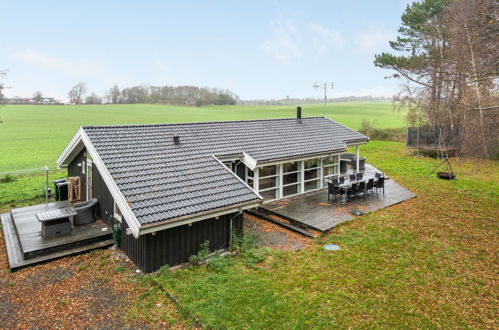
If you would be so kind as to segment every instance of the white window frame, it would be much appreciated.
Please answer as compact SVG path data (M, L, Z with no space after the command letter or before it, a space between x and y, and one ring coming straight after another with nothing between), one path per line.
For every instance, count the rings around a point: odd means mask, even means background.
M255 176L257 172L258 174L258 188L260 185L260 180L270 178L276 178L276 185L272 187L258 190L258 193L272 190L276 190L277 192L276 197L272 199L268 199L267 201L270 201L275 200L281 198L282 194L281 192L282 190L282 164L273 164L271 165L262 165L261 167L274 166L276 166L276 174L260 177L259 172L260 172L260 166L255 169Z
M340 173L339 172L339 167L340 155L338 154L334 154L322 159L323 164L322 168L323 168L323 182L324 184L325 180L335 177L339 177ZM329 158L330 157L337 157L336 160L337 160L336 163L334 163L326 165L324 163L325 159ZM324 169L326 168L336 168L336 173L329 175L324 175L326 173Z
M298 195L323 189L326 186L324 180L339 174L339 169L340 153L334 153L336 154L323 155L312 157L273 163L262 164L261 166L257 166L254 171L254 189L259 192L277 189L277 198L264 200L267 202ZM259 183L260 179L270 178L271 177L277 177L277 186L259 190ZM259 169L265 166L276 166L277 174L263 177L259 177ZM284 175L298 173L298 181L295 183L284 184ZM298 163L298 170L284 173L284 164L296 162ZM298 185L298 193L284 196L284 187ZM309 179L305 180L305 170L317 170L317 178ZM316 158L317 162L317 166L305 169L305 161L311 160ZM317 182L317 188L305 191L305 183L315 181ZM324 168L328 168L331 167L336 167L336 174L324 176L325 171ZM330 157L336 157L336 163L325 165L324 160ZM247 175L248 170L246 167L246 177Z

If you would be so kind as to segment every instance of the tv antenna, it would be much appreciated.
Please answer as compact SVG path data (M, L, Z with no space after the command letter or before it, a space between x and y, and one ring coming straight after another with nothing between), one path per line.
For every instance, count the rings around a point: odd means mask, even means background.
M315 82L313 86L315 90L322 89L324 90L324 114L326 114L327 106L327 90L330 89L332 90L334 86L333 82L329 83L331 84L329 86L326 82L322 85L316 82Z

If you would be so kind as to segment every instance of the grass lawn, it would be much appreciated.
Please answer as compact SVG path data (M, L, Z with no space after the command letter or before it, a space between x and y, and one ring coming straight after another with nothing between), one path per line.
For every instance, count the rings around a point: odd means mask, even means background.
M179 302L179 310L184 316L197 318L203 325L212 328L410 328L495 328L498 315L498 229L497 212L499 205L499 162L483 162L478 168L469 161L453 162L459 179L451 182L424 176L437 164L436 160L409 156L402 143L372 142L365 149L368 159L392 178L414 191L418 197L393 207L375 212L341 225L328 234L316 240L312 247L296 252L269 252L262 262L254 263L253 254L217 260L214 266L202 266L145 277L143 286L147 291L138 301L136 314L145 314L161 318L154 304L167 301L166 293L173 295ZM339 252L324 251L321 246L326 243L338 244L341 248Z
M229 106L193 107L162 105L95 105L71 106L16 105L10 105L0 108L0 148L0 171L14 170L45 166L54 167L57 158L79 127L83 125L142 124L151 123L182 122L248 119L294 117L296 113L295 106ZM328 106L327 116L355 129L360 127L363 118L375 121L376 126L383 128L398 128L404 126L404 113L394 113L389 102L361 102L333 103ZM303 105L303 116L324 116L325 112L322 104Z

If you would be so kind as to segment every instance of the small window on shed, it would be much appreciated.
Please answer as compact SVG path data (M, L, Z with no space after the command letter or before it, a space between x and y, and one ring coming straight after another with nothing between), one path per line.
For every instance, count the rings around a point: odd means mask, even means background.
M121 212L116 203L114 203L114 218L120 222L122 221L122 216Z

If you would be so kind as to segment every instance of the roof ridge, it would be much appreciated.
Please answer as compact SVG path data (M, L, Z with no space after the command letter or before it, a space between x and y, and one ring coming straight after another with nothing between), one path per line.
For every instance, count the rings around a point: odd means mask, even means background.
M84 129L89 128L105 128L128 127L153 127L168 126L183 125L206 124L226 123L249 122L272 121L290 120L303 119L301 120L308 119L324 118L332 120L324 116L309 116L311 117L295 118L297 117L285 118L274 118L252 119L229 120L211 121L185 122L169 123L142 124L136 124L114 125L94 125L82 126Z

